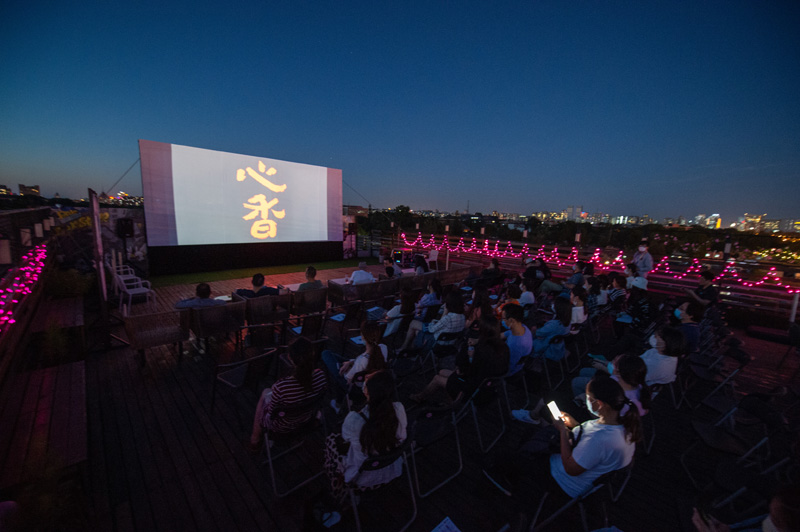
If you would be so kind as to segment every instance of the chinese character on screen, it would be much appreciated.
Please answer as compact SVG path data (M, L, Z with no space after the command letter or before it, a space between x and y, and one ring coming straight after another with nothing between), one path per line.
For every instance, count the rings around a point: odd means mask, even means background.
M258 194L248 199L248 203L243 203L243 207L252 210L247 214L243 216L243 220L253 220L250 233L255 238L261 239L274 238L277 233L277 222L270 218L270 211L276 219L284 219L286 209L276 210L272 208L279 203L278 198L273 198L269 202L264 194ZM268 170L264 163L259 161L259 171L257 172L252 168L238 169L236 179L240 182L245 180L248 175L264 187L275 193L283 193L286 189L286 184L280 185L273 184L266 176L274 176L278 172L271 166Z

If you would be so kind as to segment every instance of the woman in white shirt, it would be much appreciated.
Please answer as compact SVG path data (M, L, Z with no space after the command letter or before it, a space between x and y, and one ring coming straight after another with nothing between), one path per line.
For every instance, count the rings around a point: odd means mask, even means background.
M560 452L553 454L539 448L540 438L535 438L524 444L517 455L505 455L496 466L483 471L485 475L498 489L511 496L522 478L531 479L533 490L551 493L553 499L565 501L584 493L601 475L623 468L629 464L633 458L636 442L641 439L642 433L640 418L636 407L626 396L620 384L606 375L597 375L586 385L586 406L595 418L580 424L565 411L553 422L558 434L554 439ZM530 494L525 492L527 501Z
M395 396L394 380L388 371L380 371L367 376L364 387L364 393L367 399L367 404L360 412L350 412L343 422L341 434L330 434L326 440L325 457L325 469L331 482L331 488L334 496L339 502L343 502L347 493L346 484L355 481L360 488L375 488L392 480L402 474L402 462L401 458L383 469L358 473L367 456L383 454L392 451L407 438L407 419L403 405L393 400Z

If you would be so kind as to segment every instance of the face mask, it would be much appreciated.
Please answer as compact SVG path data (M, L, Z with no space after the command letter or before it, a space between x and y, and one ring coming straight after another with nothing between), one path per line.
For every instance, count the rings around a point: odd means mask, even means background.
M637 249L641 252L645 252L647 248L643 246L641 246Z
M674 316L678 319L682 319L682 313L680 309L675 309L674 312Z
M593 416L597 417L601 416L599 412L594 410L591 405L591 401L587 394L586 401L586 406L588 410Z
M657 338L655 335L651 335L649 339L649 345L654 348L657 347Z
M501 320L501 323L503 327L507 329L510 328L506 323L506 321L505 320Z
M780 532L779 530L774 524L771 519L771 516L768 515L762 522L762 531L765 532Z
M607 366L608 373L611 375L613 375L614 371L614 366L612 362L609 362Z

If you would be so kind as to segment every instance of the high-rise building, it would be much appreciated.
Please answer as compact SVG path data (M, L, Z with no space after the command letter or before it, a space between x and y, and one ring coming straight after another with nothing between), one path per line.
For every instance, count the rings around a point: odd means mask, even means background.
M39 185L27 186L19 183L19 194L22 195L40 196L40 189Z

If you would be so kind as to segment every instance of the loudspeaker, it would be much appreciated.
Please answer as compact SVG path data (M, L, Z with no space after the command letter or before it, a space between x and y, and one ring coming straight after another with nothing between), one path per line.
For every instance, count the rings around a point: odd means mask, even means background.
M134 235L134 223L133 219L129 218L121 218L116 221L116 232L118 237L123 238L132 238Z

